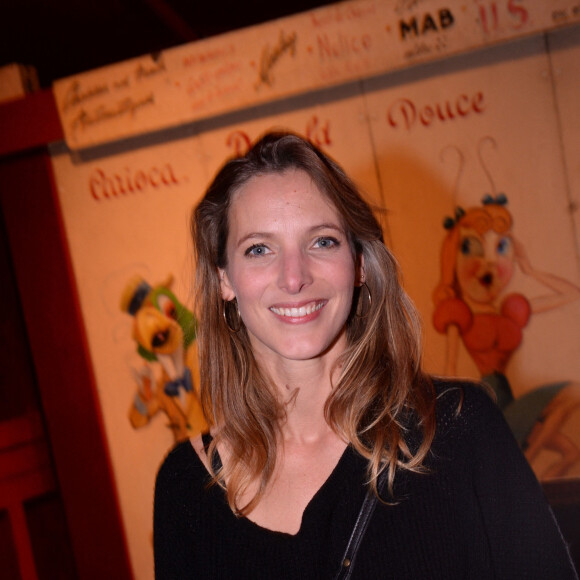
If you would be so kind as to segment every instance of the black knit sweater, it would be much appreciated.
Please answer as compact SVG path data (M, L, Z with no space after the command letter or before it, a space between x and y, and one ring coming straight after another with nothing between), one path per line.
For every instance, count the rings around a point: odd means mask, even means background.
M415 474L400 470L396 475L394 505L378 505L358 554L353 579L435 580L466 579L521 579L564 580L577 578L558 528L539 485L496 406L483 391L474 386L438 384L437 435L427 461L429 474ZM184 442L173 448L160 469L156 483L154 525L155 567L157 580L174 579L330 579L336 572L365 493L366 461L348 447L330 476L306 507L299 532L294 535L267 530L244 518L237 518L228 507L223 490L217 486L206 487L209 475L189 442ZM461 392L464 400L457 414Z

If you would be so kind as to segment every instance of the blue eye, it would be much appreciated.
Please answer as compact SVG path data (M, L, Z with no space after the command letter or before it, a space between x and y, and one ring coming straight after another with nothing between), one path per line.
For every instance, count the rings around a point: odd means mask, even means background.
M336 239L332 237L321 237L316 240L315 245L316 247L325 248L330 248L335 247L340 245L340 242Z
M268 248L262 244L254 244L247 249L244 253L245 256L259 257L265 255L269 252Z
M497 248L497 252L499 255L503 255L507 254L510 248L510 242L509 238L502 238L498 243Z

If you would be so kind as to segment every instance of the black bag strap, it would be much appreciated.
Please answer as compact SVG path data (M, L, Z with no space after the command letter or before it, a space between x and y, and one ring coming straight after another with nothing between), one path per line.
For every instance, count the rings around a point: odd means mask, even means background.
M337 574L335 575L334 580L347 580L351 577L354 566L355 560L359 547L378 502L378 496L369 489L363 501L363 502L343 556L341 561L341 565ZM387 470L384 470L378 478L377 485L377 490L380 496L387 479ZM212 458L212 467L215 473L222 468L222 463L219 455L216 450ZM213 439L213 437L208 433L202 433L202 440L206 453Z
M378 496L369 489L366 494L342 559L340 569L333 580L346 580L350 578L352 574L356 557L359 547L378 502ZM387 472L385 469L380 475L377 482L377 491L381 495L387 476Z

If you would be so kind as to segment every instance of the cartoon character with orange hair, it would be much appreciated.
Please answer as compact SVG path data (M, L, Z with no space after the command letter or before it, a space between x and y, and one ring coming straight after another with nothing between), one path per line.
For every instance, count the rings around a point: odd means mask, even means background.
M580 297L580 288L557 276L536 270L530 263L523 245L512 234L513 217L506 207L507 199L502 193L495 198L487 195L481 207L474 207L467 210L457 209L455 217L446 219L444 225L448 232L443 242L441 257L441 280L433 295L435 306L433 322L437 331L447 335L446 374L455 375L459 345L461 340L476 365L483 379L495 392L498 403L531 464L543 448L555 452L559 455L541 476L546 477L563 476L580 458L580 447L560 430L562 425L574 410L580 407L580 384L565 382L539 387L516 400L504 372L512 355L522 342L523 331L532 315L562 306ZM547 294L534 298L515 293L503 294L517 268L550 290Z

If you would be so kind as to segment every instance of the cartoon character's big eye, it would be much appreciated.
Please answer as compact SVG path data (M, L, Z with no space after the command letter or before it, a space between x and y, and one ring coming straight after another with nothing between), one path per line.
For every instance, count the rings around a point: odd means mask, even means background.
M499 240L499 241L497 245L497 251L498 255L502 256L507 254L509 252L511 245L511 241L508 237L504 237Z
M460 249L462 254L466 256L474 256L483 257L484 253L483 245L479 239L473 236L469 236L464 238L461 242Z
M174 303L171 298L163 294L159 294L157 298L157 305L160 311L166 316L175 320L177 319L177 312L176 307Z

